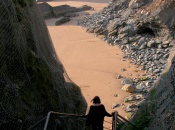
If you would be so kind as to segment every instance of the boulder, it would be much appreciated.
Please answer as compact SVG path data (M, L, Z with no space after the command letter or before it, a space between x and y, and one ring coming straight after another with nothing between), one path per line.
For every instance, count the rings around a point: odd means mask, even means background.
M130 84L126 84L122 87L122 91L123 89L124 91L132 93L135 92L135 87Z

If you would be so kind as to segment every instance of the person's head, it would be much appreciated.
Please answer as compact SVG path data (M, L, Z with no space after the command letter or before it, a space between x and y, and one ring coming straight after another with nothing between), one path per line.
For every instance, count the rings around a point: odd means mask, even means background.
M99 103L100 105L101 102L99 97L97 96L95 96L92 100L92 101L94 104L98 104Z

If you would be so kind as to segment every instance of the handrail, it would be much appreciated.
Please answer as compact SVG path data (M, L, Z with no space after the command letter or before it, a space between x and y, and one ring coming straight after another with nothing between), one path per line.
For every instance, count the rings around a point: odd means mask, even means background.
M39 123L46 119L46 117L43 118L30 127L26 130L31 130L36 127Z
M121 116L122 115L117 114L119 118L120 117L121 118L125 121L133 126L138 127L136 125L130 122Z
M83 119L83 116L75 114L62 113L51 111L49 112L48 112L46 120L44 127L44 130L47 130L48 123L50 118L51 114L62 116L73 117L82 117Z
M113 113L112 130L117 130L117 128L118 126L116 125L121 124L126 122L133 126L136 128L138 127L135 124L132 123L123 117L125 118L118 114L118 112L116 111L114 112L114 114ZM122 118L120 119L120 118ZM121 120L121 119L123 119Z
M61 116L68 117L79 117L84 118L83 116L75 114L62 113L58 112L57 112L52 111L48 112L47 116L43 118L26 130L31 130L33 129L40 123L45 120L45 123L43 122L44 124L44 130L47 130L48 125L51 115L57 115L61 117ZM133 126L137 128L137 126L132 123L120 115L119 115L117 111L115 111L112 118L112 123L104 120L104 122L106 122L110 124L112 124L112 130L118 130L118 125L121 124L125 123L126 122ZM106 129L110 129L105 127L104 127Z

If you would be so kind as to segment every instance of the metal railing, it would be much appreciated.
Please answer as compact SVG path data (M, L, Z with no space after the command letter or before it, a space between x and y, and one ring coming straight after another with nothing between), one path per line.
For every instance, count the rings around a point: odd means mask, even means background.
M70 114L64 113L54 112L52 111L48 113L46 121L44 126L44 130L47 130L47 128L51 114L57 115L60 116L75 117L79 117L84 118L82 116L74 114Z
M55 123L57 123L53 121L55 121L59 122L60 118L74 118L72 122L75 124L78 123L80 123L83 125L80 127L80 130L87 128L85 127L85 122L86 118L81 115L74 114L62 113L50 111L47 115L47 116L43 118L39 121L37 122L29 128L26 130L48 130L52 129L57 130L56 126L55 128ZM108 121L103 121L112 125L112 130L117 130L121 129L118 127L123 124L127 123L137 128L134 124L130 122L126 119L120 115L119 115L117 111L115 111L114 113L113 111L112 123ZM82 122L77 122L76 120L77 118L81 118L84 123L84 124L81 123ZM110 128L103 127L105 128L103 129L107 129L110 130ZM66 127L66 123L68 123L67 120L64 127ZM77 130L79 130L78 127ZM63 125L65 124L60 124ZM52 118L53 116L53 120Z
M74 114L63 113L50 111L51 112L48 112L47 116L43 118L39 121L34 124L35 125L30 126L27 130L48 130L67 129L65 130L71 129L68 127L74 127L74 129L78 130L82 130L83 127L85 127L85 121L86 121L84 117L80 115Z
M124 124L127 123L135 127L136 128L138 127L132 123L120 115L119 115L117 111L116 110L113 114L112 125L112 130L119 130L120 129L119 126Z

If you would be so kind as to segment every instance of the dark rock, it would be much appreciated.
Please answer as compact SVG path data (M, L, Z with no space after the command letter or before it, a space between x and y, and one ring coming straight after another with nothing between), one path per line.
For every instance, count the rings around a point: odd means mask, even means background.
M55 23L56 26L63 24L71 20L70 19L69 17L60 17Z
M68 13L77 12L77 8L76 7L72 7L68 5L63 5L59 6L52 7L53 9L53 13L55 18L56 18L66 15Z
M78 11L82 11L93 10L93 8L92 7L87 5L85 5L81 6L79 9L78 7Z
M37 4L38 8L42 14L45 19L48 19L53 17L54 15L52 9L52 8L49 4L45 3L41 3Z

